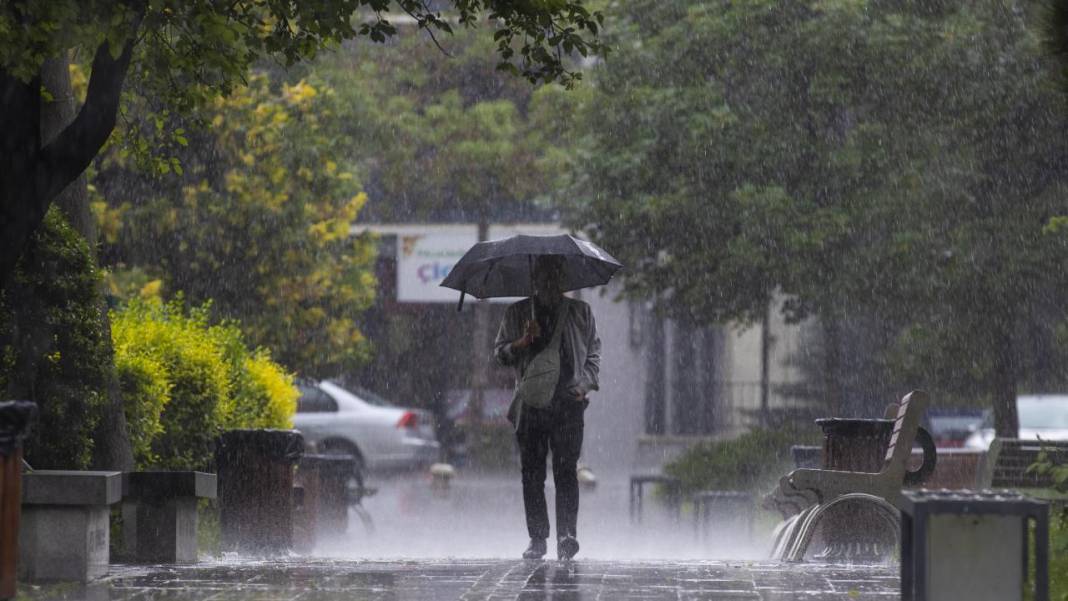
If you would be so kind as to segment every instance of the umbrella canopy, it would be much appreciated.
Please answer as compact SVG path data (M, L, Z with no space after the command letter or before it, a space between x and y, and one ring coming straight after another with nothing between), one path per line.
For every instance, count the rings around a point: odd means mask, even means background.
M605 284L622 265L602 249L593 243L564 234L552 236L517 235L508 238L477 243L453 267L440 286L461 291L461 304L464 293L480 298L533 296L533 266L537 256L552 255L560 257L562 261L562 282L563 292Z

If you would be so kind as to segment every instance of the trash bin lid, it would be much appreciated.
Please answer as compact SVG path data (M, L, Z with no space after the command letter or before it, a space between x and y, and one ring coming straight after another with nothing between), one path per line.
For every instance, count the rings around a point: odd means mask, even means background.
M17 449L28 433L30 424L35 418L37 414L37 407L35 403L27 401L5 401L0 403L0 456L8 456Z
M218 439L217 454L221 456L227 456L231 453L241 451L246 452L250 451L272 459L296 461L303 455L304 445L303 437L299 431L295 430L271 429L237 429L224 432Z

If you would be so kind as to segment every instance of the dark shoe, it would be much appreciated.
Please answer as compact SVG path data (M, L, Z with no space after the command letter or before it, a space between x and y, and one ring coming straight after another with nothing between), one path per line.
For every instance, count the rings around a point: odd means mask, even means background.
M522 557L525 559L541 559L547 552L547 545L545 539L531 539L530 543L527 549L523 552Z
M560 538L558 542L558 559L563 560L570 560L576 555L579 550L579 543L575 537L569 535Z

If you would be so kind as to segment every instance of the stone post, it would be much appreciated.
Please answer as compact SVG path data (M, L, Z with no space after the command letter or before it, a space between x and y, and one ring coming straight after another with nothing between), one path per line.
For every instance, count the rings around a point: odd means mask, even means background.
M125 546L134 562L191 564L197 562L198 498L216 498L216 478L214 474L190 471L146 471L125 473L123 510Z
M109 471L54 471L36 470L23 476L22 511L23 515L19 540L19 578L28 581L66 581L87 582L107 574L110 554L109 546L110 536L109 521L111 505L120 501L122 496L122 473Z

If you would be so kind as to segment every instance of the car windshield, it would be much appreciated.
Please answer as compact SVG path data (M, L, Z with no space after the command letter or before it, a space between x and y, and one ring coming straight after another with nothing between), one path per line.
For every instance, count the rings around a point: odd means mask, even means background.
M1059 397L1019 398L1018 405L1020 424L1021 428L1036 429L1068 429L1068 396L1057 396Z

